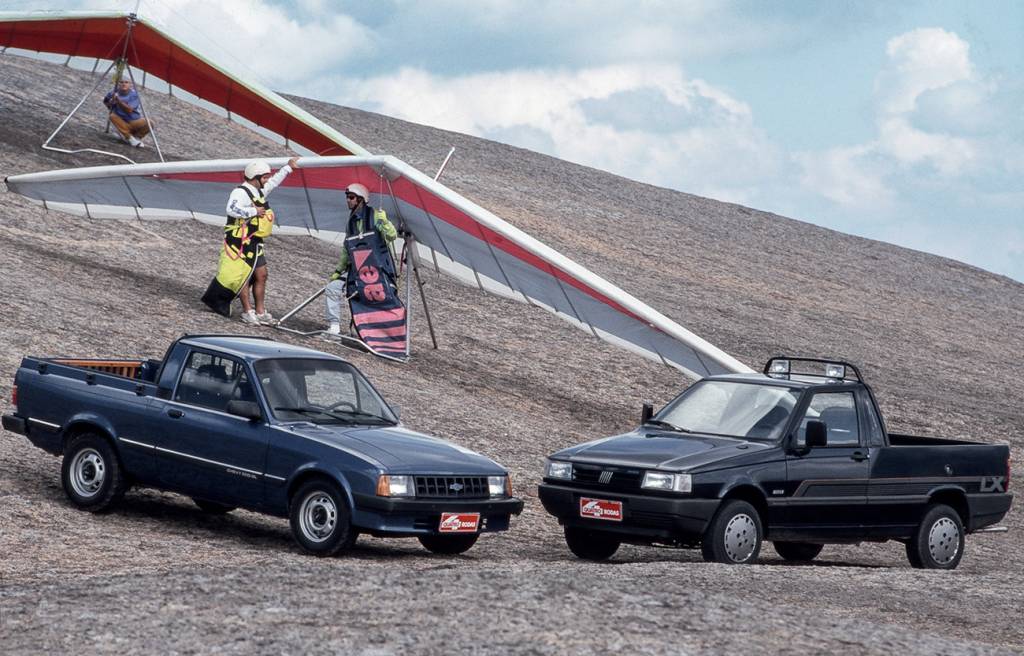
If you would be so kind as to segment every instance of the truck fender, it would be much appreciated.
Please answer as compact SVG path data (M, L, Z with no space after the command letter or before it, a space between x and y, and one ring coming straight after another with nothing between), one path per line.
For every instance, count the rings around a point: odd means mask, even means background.
M71 437L82 432L96 432L104 435L110 442L112 447L120 458L120 447L114 427L106 418L99 414L91 411L84 411L71 416L65 423L61 430L61 441L62 451Z
M312 462L304 465L295 470L289 477L285 486L289 498L294 491L304 480L317 476L325 477L340 485L350 509L355 509L354 499L350 484L344 474L337 468L321 462Z
M721 486L718 499L734 498L741 499L750 503L756 508L761 515L762 524L767 528L767 497L761 485L753 480L745 473L738 473Z
M970 526L970 507L967 501L967 496L966 491L962 486L951 484L944 484L929 491L928 497L928 505L936 503L941 503L952 507L960 516L962 522L965 527Z

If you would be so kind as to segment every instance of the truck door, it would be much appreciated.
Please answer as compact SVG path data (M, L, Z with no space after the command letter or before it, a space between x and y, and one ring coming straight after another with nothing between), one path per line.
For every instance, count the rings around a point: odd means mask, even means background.
M787 490L789 494L787 527L798 532L825 537L841 537L848 532L852 537L859 533L865 518L867 486L870 468L868 448L862 444L860 425L854 391L846 391L822 391L814 393L797 428L795 447L787 456ZM827 446L804 450L807 423L813 420L825 422L827 430Z
M217 353L195 349L187 356L170 400L153 400L160 405L160 424L163 428L155 450L161 485L185 494L231 505L258 507L263 503L268 430L264 421L254 421L227 413L227 403L232 400L257 401L247 366L242 361Z

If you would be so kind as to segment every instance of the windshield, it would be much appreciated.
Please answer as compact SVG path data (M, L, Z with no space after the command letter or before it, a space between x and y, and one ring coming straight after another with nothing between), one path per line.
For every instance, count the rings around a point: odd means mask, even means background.
M699 381L668 405L653 418L654 423L676 430L774 442L780 437L799 396L799 391L786 387L734 382L733 381Z
M398 424L397 419L383 399L354 366L338 360L283 358L257 361L254 366L258 378L274 416L282 421L309 421L315 423L380 424Z

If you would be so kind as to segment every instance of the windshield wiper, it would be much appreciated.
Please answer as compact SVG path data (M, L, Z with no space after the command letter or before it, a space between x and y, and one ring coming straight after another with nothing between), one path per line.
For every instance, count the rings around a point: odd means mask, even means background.
M650 419L645 422L646 425L654 425L664 427L674 432L691 433L693 432L688 429L676 426L668 422L662 420L654 419Z
M343 410L331 411L333 417L335 412L342 413L346 415L350 415L369 418L378 420L387 424L395 425L397 423L383 416L358 410L351 410L341 409Z
M294 412L304 414L315 414L324 415L348 423L354 423L353 420L326 410L320 409L313 407L300 407L278 406L274 406L272 410L277 411Z

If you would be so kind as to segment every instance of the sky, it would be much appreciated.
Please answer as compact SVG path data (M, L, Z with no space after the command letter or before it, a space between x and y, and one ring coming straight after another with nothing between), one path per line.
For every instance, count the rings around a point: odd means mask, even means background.
M274 89L508 143L653 184L764 210L846 232L947 256L1024 282L1024 2L1017 0L785 1L683 1L379 0L364 2L320 0L142 0L139 12L196 49ZM134 9L135 1L55 0L50 3L0 0L0 9Z

